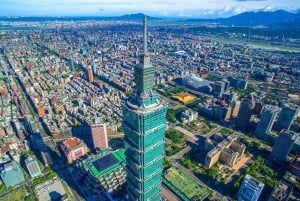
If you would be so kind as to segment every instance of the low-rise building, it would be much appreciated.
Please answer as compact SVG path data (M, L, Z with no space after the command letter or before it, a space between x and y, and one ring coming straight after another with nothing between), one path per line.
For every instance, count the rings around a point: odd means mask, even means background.
M288 200L288 198L290 194L291 193L293 188L291 184L285 181L281 180L280 180L278 184L274 187L273 191L270 196L269 195L268 201L283 201Z
M15 161L11 161L11 162L4 164L3 168L1 171L1 176L2 180L7 188L11 186L13 187L19 184L25 180L24 177L23 173L19 165Z
M181 120L182 122L186 122L190 123L192 121L197 119L198 117L198 112L191 110L187 110L181 113Z
M34 157L32 156L25 159L25 164L29 173L32 178L37 177L41 175L42 175L42 173L37 161L38 160Z
M85 155L86 155L87 151L87 147L85 143L81 140L78 138L74 137L66 139L62 142L61 146L60 146L65 155L67 159L68 163L71 163L75 161L81 157Z
M220 135L216 134L214 134L210 139L206 139L205 143L206 151L208 151L206 155L205 162L209 169L210 168L219 160L226 164L226 165L231 166L235 165L243 156L246 149L246 146L242 143L238 141L238 136L236 135L232 135L225 138Z

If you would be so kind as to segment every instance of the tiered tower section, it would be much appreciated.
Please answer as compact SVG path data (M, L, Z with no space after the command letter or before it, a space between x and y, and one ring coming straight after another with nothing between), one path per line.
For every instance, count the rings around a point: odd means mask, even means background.
M146 18L144 18L144 52L140 58L140 64L135 67L134 75L136 86L132 94L123 104L123 124L125 135L125 140L126 152L125 150L127 169L127 185L129 200L134 201L159 201L161 197L162 165L164 149L164 135L166 128L166 121L167 105L159 100L158 95L152 91L153 87L155 68L151 65L149 53L147 51L147 33Z

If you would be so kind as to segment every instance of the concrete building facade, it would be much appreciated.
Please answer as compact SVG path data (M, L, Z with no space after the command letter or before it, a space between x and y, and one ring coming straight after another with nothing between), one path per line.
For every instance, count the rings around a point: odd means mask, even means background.
M81 157L87 154L87 147L85 143L81 140L78 138L74 137L66 139L62 142L61 146L60 146L66 157L68 163L72 163Z
M288 154L289 154L293 147L295 143L295 141L299 140L300 134L289 130L282 130L279 135L274 145L270 154L270 158L275 161L281 163L285 162L287 159Z
M218 143L208 142L212 140L207 139L205 143L205 145L206 149L210 149L207 153L205 159L205 164L210 168L219 160L225 164L232 167L234 165L244 156L244 153L246 149L246 146L242 143L238 141L238 136L233 134L234 135L229 136L226 138L218 137L218 135L216 135L219 141ZM214 147L211 150L210 147Z
M270 105L265 105L259 122L255 131L256 136L261 139L267 140L269 132L270 132L272 128L277 116L280 111L280 108Z
M246 97L241 101L241 103L238 114L236 122L237 129L238 128L242 130L246 130L248 127L249 122L252 114L252 110L254 106L254 100L252 95L250 95Z
M91 136L93 144L93 148L95 149L100 148L108 148L108 142L107 131L106 124L95 124L90 127Z

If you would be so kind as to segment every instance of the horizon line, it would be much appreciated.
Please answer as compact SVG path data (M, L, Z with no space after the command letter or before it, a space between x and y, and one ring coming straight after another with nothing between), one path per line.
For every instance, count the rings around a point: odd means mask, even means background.
M85 18L93 17L104 18L123 17L129 15L143 15L151 18L170 19L204 19L208 20L213 19L227 18L245 13L250 13L265 12L267 13L280 11L284 11L288 13L295 14L300 13L300 11L294 12L288 10L282 9L279 9L275 10L266 11L262 10L256 10L243 12L224 17L218 16L214 17L210 16L209 17L199 16L194 16L196 17L190 16L181 16L171 15L167 16L163 15L151 15L140 12L123 14L121 15L4 15L0 16L0 18L35 18L33 17L40 18L46 18L44 17L53 18L76 18L80 17Z

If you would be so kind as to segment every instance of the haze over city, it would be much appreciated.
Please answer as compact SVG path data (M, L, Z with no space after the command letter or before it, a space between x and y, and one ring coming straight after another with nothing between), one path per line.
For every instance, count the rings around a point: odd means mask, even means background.
M298 11L300 7L300 1L294 0L289 0L285 1L279 0L211 0L207 1L191 0L187 1L183 0L163 0L165 1L149 0L145 1L139 0L126 0L122 1L118 0L63 0L28 0L24 1L18 0L1 0L0 9L1 16L116 16L135 13L144 13L151 16L168 17L204 18L211 18L226 17L249 11L272 11L281 9L292 12Z

